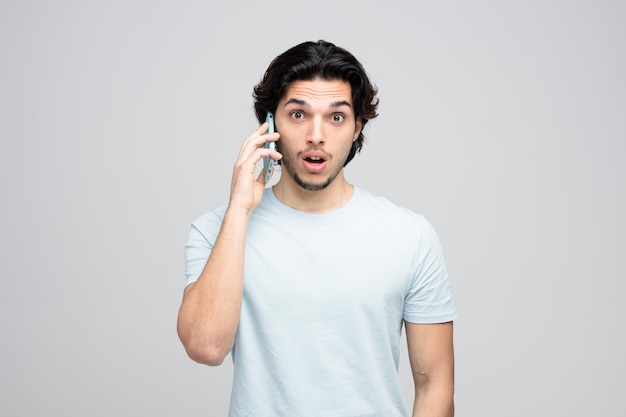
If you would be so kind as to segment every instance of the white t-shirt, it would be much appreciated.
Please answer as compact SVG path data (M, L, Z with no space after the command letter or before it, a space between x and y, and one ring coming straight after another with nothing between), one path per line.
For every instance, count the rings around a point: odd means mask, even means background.
M442 250L435 232L423 216L396 206L355 186L351 200L339 210L322 214L304 213L285 206L267 189L260 204L251 215L246 242L243 304L232 356L234 363L234 376L229 416L341 417L406 416L407 412L402 397L397 374L400 340L403 320L416 323L442 323L455 319L456 315ZM186 246L186 270L187 284L197 280L205 265L220 228L226 206L206 213L193 222Z

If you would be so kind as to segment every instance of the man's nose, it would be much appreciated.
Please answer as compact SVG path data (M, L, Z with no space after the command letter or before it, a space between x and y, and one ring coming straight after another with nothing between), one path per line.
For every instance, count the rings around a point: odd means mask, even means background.
M324 138L324 134L323 121L321 117L314 117L311 122L309 133L307 140L308 143L316 145L323 144L325 140Z

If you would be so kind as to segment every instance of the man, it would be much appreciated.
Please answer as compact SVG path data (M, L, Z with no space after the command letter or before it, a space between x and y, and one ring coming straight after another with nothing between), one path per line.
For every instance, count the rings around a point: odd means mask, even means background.
M205 214L193 222L186 247L186 271L187 281L178 321L179 336L190 358L200 363L219 366L230 351L235 366L229 416L289 416L388 417L407 416L397 376L400 337L404 322L415 385L414 416L453 417L454 362L452 321L456 316L442 251L434 230L422 216L398 207L346 181L343 167L360 151L364 137L362 131L367 122L376 116L377 95L361 64L349 52L323 41L301 43L275 58L254 90L255 112L260 123L269 111L275 113L276 133L269 133L265 122L244 142L234 166L229 204ZM262 173L255 178L256 164L267 155L282 163L282 175L275 186L266 189ZM262 146L268 141L276 142L276 151Z

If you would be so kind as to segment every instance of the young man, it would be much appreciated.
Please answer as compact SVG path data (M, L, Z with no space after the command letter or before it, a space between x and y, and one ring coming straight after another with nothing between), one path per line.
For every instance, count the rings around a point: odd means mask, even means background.
M348 51L323 41L301 43L275 58L254 90L256 116L263 123L267 112L274 112L277 133L266 133L269 126L265 122L244 142L234 166L229 204L200 216L192 225L186 248L186 286L178 322L178 334L190 358L200 363L219 366L230 351L235 367L229 416L395 417L407 415L397 377L400 337L404 322L415 385L413 416L453 417L454 363L452 321L456 316L442 251L433 227L422 217L347 182L343 168L361 148L365 123L376 116L376 92L360 63ZM255 168L264 155L281 162L282 174L276 186L265 189L263 174L255 178ZM276 151L262 147L268 141L276 142Z

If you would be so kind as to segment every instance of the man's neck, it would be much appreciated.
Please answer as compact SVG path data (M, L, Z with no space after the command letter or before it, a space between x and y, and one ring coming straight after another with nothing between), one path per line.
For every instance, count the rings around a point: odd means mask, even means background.
M281 178L277 184L273 187L274 194L279 201L287 206L299 211L316 214L330 212L339 209L349 202L353 194L354 186L346 181L343 175L339 175L325 189L315 191L307 190L298 185L289 177Z

